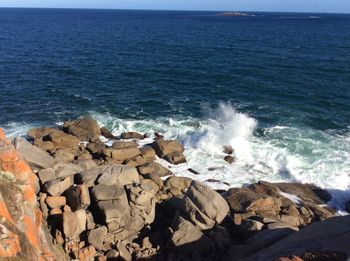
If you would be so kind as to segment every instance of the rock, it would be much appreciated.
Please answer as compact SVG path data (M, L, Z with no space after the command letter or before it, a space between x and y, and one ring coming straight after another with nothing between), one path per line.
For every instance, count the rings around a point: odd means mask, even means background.
M233 156L229 155L228 155L224 157L224 159L227 163L231 164L234 163L235 159Z
M212 241L206 236L195 226L190 222L180 217L177 222L176 226L175 231L172 236L171 241L172 250L169 251L169 255L166 260L210 260L214 252L214 245Z
M128 166L135 167L143 165L147 163L145 159L140 155L139 155L135 157L124 161L123 164Z
M86 213L87 220L86 223L86 227L89 231L90 230L94 229L96 225L94 219L94 218L91 212L87 210Z
M111 261L116 260L117 260L119 256L120 256L118 251L116 250L112 249L108 251L106 255L107 259L108 260L113 260Z
M66 203L66 198L62 196L58 196L54 197L52 196L48 196L50 197L47 197L45 201L48 206L52 209L57 208L59 208L65 205Z
M93 157L93 158L97 158L101 157L102 154L103 156L105 149L108 147L105 144L100 141L94 141L96 142L88 143L86 146L86 150L90 152Z
M80 140L83 141L94 141L98 140L101 134L101 131L97 121L90 117L85 117L81 119L76 121L69 121L64 123L63 127L66 132L75 136Z
M156 154L153 148L149 147L143 147L139 150L141 151L141 156L146 160L146 164L147 163L153 162L156 158Z
M101 135L106 138L109 139L115 139L115 137L107 128L103 127L101 127L100 132L101 130Z
M279 188L279 190L285 193L298 196L300 198L305 201L311 201L316 204L324 204L326 203L332 198L330 193L312 184L289 183L274 183L273 185Z
M306 251L303 256L302 254L302 259L300 258L297 260L295 261L320 261L324 260L331 261L347 261L348 259L348 257L345 253L341 252L331 251L319 251L315 250L317 251Z
M264 226L264 224L258 221L251 219L245 219L240 223L239 230L241 234L244 238L248 238L254 235L258 232L261 231Z
M83 171L83 168L77 165L72 163L70 163L62 165L56 169L55 174L56 178L63 178L71 176L73 176L78 173Z
M31 137L33 139L41 139L41 138L50 134L54 132L59 132L59 130L54 128L44 127L40 127L42 128L34 128L29 130L27 134L27 136Z
M144 175L145 180L146 179L149 179L155 183L157 185L159 189L162 189L164 187L164 183L163 181L158 175L154 174L148 174Z
M38 172L38 175L40 180L42 184L46 183L47 181L51 181L56 179L55 170L53 168L49 168L47 169L43 169Z
M116 149L133 148L137 148L138 146L138 144L136 142L132 141L117 141L112 144L112 149Z
M79 173L75 175L75 177L77 184L85 184L89 187L93 186L96 184L116 185L122 186L134 183L139 183L139 175L136 168L127 166L115 165L108 165L104 166L99 166Z
M139 149L135 147L126 147L128 148L118 149L109 149L104 151L104 154L108 157L110 157L114 159L115 160L123 162L124 161L135 157L141 153Z
M86 150L82 152L82 153L78 155L77 154L75 158L78 160L92 160L93 158L91 154Z
M69 163L73 161L75 156L75 152L70 149L60 149L55 152L54 157L55 163L59 163L61 162L65 163Z
M64 212L63 215L63 231L65 235L66 238L71 239L79 239L80 234L86 229L86 214L85 210L81 209L75 212Z
M175 165L183 163L186 163L187 161L183 153L181 152L174 152L169 154L165 156L164 155L164 159L171 163L171 164Z
M99 227L90 231L88 235L88 240L89 244L93 245L97 250L102 250L103 246L104 239L108 232L107 228L106 226L103 226Z
M176 141L172 140L165 140L159 139L155 141L154 141L152 145L157 155L161 157L161 158L165 157L165 156L175 152L181 152L181 154L184 150L184 149L183 145Z
M57 130L47 135L42 137L43 141L48 141L52 142L55 146L56 149L64 148L71 149L74 151L76 151L79 145L80 141L75 136L67 134L62 131L59 131Z
M139 179L140 179L137 171L136 168L127 166L122 166L110 165L112 166L107 166L103 168L103 171L101 176L97 179L98 184L106 184L110 185L115 184L122 186L134 183L139 183Z
M340 252L350 256L350 250L349 246L350 240L350 216L343 216L341 217L336 217L328 219L322 222L316 222L307 226L301 230L283 238L280 238L271 243L265 248L249 256L244 260L274 260L283 256L288 256L295 255L302 256L307 251L314 249L318 251L327 251ZM283 229L278 229L276 230L271 230L274 232L283 231ZM257 236L262 233L266 231L258 233Z
M93 261L96 254L96 250L91 244L90 246L82 248L79 247L78 250L77 259L80 261Z
M124 188L116 185L110 185L100 184L93 187L91 192L93 197L95 201L101 201L112 200L117 199L121 197L125 194L125 192Z
M109 223L113 221L117 221L121 226L128 221L124 218L130 216L130 206L129 206L127 197L125 191L121 194L118 199L106 201L99 201L97 204L98 208L100 212L100 215L105 222L105 223Z
M98 166L97 165L96 162L90 159L83 159L85 160L79 159L81 160L77 160L73 162L75 164L80 167L84 170L88 170Z
M53 210L52 208L49 212L50 217L51 216L60 215L62 214L62 210L59 208L54 208Z
M68 189L73 185L73 181L72 177L67 177L61 180L62 179L60 179L49 181L44 184L45 190L52 196L59 196L61 195Z
M290 224L285 222L279 221L275 221L277 222L269 223L267 226L268 229L271 230L276 229L289 228L296 231L300 230L298 228L298 227L293 226Z
M21 157L6 137L2 129L0 129L0 210L0 256L5 259L11 260L16 259L33 260L48 259L46 260L62 259L62 255L56 254L49 238L46 232L36 195L36 187L37 185L36 176L32 171L30 167Z
M187 190L190 185L191 185L192 179L186 177L182 177L172 176L165 180L164 185L166 187L177 190L181 193L186 193Z
M117 245L117 249L120 255L120 260L126 261L130 261L132 260L132 256L126 247L126 244L123 242L118 242Z
M90 195L88 189L88 187L83 184L81 185L77 185L73 187L72 187L66 191L67 204L70 206L73 211L80 209L86 209L90 204Z
M223 153L228 154L233 154L234 150L233 150L232 146L228 145L229 146L224 146L223 149Z
M29 165L33 168L43 169L50 168L54 166L54 161L52 157L46 152L39 148L31 144L26 140L23 138L19 137L14 140L14 145L17 151Z
M38 198L39 200L40 208L42 212L43 216L44 217L46 218L48 216L49 210L46 203L45 204L46 197L47 199L47 194L45 193L40 192L39 194L39 198Z
M148 174L154 174L160 177L163 177L168 176L173 174L170 170L160 164L156 162L152 162L150 163L149 163L139 167L138 168L139 173L143 175Z
M143 140L144 138L144 136L143 135L136 132L124 132L126 133L122 133L121 136L122 139L136 139Z
M55 149L55 144L53 142L49 141L44 141L41 139L35 139L34 141L34 145L47 152L54 152L56 148Z
M229 207L225 199L218 193L207 186L197 181L193 181L188 189L182 202L181 209L185 217L192 221L197 226L201 229L205 230L214 227L215 224L220 224L228 213L229 211Z
M274 213L279 212L282 205L281 199L277 198L271 197L258 194L248 189L242 188L244 189L231 189L226 192L224 196L228 203L232 211L237 213L252 212L257 213L270 212Z

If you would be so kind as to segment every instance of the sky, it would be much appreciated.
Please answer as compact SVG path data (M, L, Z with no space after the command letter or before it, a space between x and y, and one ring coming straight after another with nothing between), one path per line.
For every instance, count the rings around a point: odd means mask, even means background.
M350 13L350 0L0 0L0 7L34 7L57 8L92 8L115 9L133 9L178 10L210 10L217 11L221 10L256 11L273 11L296 12L317 12L340 13Z

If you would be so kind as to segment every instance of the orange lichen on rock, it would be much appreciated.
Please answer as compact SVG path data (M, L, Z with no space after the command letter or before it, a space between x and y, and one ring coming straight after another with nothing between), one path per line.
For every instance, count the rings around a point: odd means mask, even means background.
M19 237L14 233L5 227L4 225L0 224L0 232L1 236L0 243L0 256L3 257L15 257L21 250L19 239Z
M18 252L23 251L20 247L20 240L26 240L32 248L31 253L21 253L29 256L33 256L33 260L55 260L50 251L50 244L46 241L42 227L42 213L35 203L37 202L35 189L36 183L36 177L29 166L20 156L10 142L6 138L3 130L0 128L0 171L11 172L16 179L14 183L19 189L22 195L22 204L16 207L21 207L21 216L14 221L13 216L8 210L7 204L13 204L13 202L7 202L0 196L0 217L8 223L14 226L19 232L25 234L24 238L20 237L7 229L9 235L6 240L0 240L0 256L16 256Z

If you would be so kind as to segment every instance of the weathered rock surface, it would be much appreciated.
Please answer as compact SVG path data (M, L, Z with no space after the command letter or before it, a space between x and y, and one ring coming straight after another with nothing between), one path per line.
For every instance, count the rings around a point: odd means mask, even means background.
M68 133L73 135L77 137L79 140L84 141L94 141L98 140L101 134L101 131L97 121L90 117L85 117L81 119L76 121L69 121L64 123L63 127L67 132Z
M192 181L192 182L186 193L181 206L181 210L185 218L187 218L191 221L197 226L201 229L205 230L213 228L215 224L220 224L229 212L229 207L225 199L218 193L207 186L197 181Z
M31 144L26 140L23 138L18 137L14 141L14 145L17 151L29 165L33 168L43 169L53 167L54 165L54 160L48 153L37 147Z
M85 210L81 209L75 212L64 212L63 215L63 231L65 235L68 239L79 239L80 234L86 230L86 214Z
M186 160L183 154L184 150L184 149L183 145L178 142L173 140L168 140L158 139L154 141L152 145L156 153L159 157L163 158L173 164L178 164L186 162Z

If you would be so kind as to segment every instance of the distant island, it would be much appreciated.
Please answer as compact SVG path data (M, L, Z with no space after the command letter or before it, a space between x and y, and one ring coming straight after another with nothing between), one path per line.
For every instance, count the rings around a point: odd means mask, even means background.
M223 12L216 15L219 16L253 16L255 15L247 14L249 13L235 12Z

